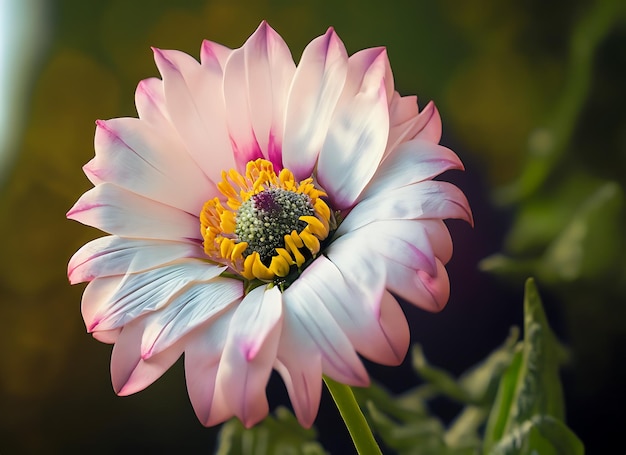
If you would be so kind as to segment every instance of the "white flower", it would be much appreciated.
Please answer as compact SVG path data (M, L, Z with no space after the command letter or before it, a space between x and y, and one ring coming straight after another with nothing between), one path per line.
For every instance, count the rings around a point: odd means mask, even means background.
M467 200L456 186L431 179L449 169L463 169L454 152L438 144L442 125L432 102L419 113L416 97L401 97L395 90L385 48L366 49L349 57L333 29L308 44L297 67L283 39L264 22L240 49L232 50L206 40L202 46L200 63L184 53L154 49L155 61L163 79L144 79L136 90L138 117L97 121L94 158L83 169L95 187L81 197L67 216L111 234L86 244L71 258L68 274L72 283L89 281L82 298L82 312L88 331L103 342L113 343L111 372L114 390L122 396L136 392L150 385L184 353L187 390L201 423L213 426L235 415L248 427L263 419L269 411L265 390L272 368L281 374L301 425L311 426L317 414L323 374L348 385L365 386L370 382L359 356L387 365L400 364L408 350L409 334L406 319L394 295L429 311L438 311L448 302L449 284L444 265L453 253L451 240L443 218L472 219Z

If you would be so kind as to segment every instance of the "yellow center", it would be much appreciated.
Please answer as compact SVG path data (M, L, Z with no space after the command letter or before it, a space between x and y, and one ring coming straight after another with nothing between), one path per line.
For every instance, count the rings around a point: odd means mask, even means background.
M297 183L292 172L283 168L278 175L274 172L272 163L261 158L247 163L245 176L232 169L222 172L222 180L217 186L226 199L225 204L217 197L205 203L200 216L204 250L211 260L229 266L231 270L249 280L257 279L266 282L289 275L292 270L300 270L308 258L314 258L320 250L320 242L327 238L330 228L331 213L329 207L322 199L326 194L314 186L312 177ZM278 232L282 240L274 238Z

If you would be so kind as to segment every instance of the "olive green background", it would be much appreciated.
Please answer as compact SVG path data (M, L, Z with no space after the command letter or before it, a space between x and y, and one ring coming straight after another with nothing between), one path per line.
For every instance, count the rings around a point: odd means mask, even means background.
M510 324L521 316L521 289L527 275L536 275L560 335L572 349L572 362L565 372L571 426L587 444L589 453L624 453L621 384L626 379L622 367L626 354L626 303L623 237L626 142L625 94L626 33L624 8L616 2L554 1L503 2L499 0L455 1L209 1L108 1L52 0L47 3L52 34L34 73L28 76L30 95L24 107L26 117L10 172L0 184L0 453L127 452L212 451L216 430L200 426L187 399L180 363L146 390L128 399L114 396L108 373L110 348L87 335L80 316L81 285L70 287L66 277L66 262L77 248L100 233L65 219L65 213L90 185L80 169L93 155L94 120L136 115L133 104L135 86L142 78L158 76L149 46L183 50L197 58L202 38L238 48L264 18L285 38L296 60L307 43L333 25L351 53L366 47L386 45L399 92L418 95L421 107L433 98L440 110L444 126L444 144L452 147L468 165L464 176L451 176L467 192L476 214L475 230L452 222L457 253L451 265L452 298L443 315L423 315L438 336L430 334L424 349L445 368L448 356L453 371L474 363L488 352L482 343L475 349L463 339L504 338ZM343 434L323 434L329 445ZM422 314L409 309L410 318L422 318ZM494 335L480 330L499 326ZM384 380L396 374L385 369ZM490 321L487 326L476 325L476 321Z

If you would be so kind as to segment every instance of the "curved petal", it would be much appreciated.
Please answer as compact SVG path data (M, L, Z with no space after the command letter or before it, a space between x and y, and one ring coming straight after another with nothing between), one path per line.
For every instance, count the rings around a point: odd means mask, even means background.
M336 231L335 236L339 236L363 226L374 221L400 219L446 219L451 218L462 219L472 224L473 222L469 204L465 196L459 188L447 182L429 180L378 193L360 201L343 221Z
M326 34L315 39L305 48L294 75L288 98L285 122L285 131L283 143L283 165L294 173L297 181L310 177L323 144L338 100L346 79L348 64L348 57L345 47L333 29L329 28Z
M205 282L199 282L185 288L168 302L167 306L154 314L150 316L141 340L141 352L142 358L146 359L156 355L166 349L192 330L220 314L233 303L240 301L243 296L243 285L241 281L228 278L217 277Z
M185 376L189 397L195 412L201 423L206 426L211 426L219 424L232 417L233 413L227 408L222 397L215 394L215 387L218 368L231 319L237 306L232 306L217 317L212 319L209 324L197 330L191 335L185 351Z
M232 52L232 49L217 43L207 40L203 40L200 53L200 59L201 65L210 71L220 73L222 73L228 58Z
M389 117L390 128L385 153L386 156L399 145L408 139L413 125L415 124L415 120L419 113L416 96L410 96L402 97L398 92L394 92L390 98Z
M162 131L174 131L169 118L166 105L162 81L157 78L149 78L139 82L135 92L135 103L138 114L141 120Z
M436 220L421 220L419 221L428 234L434 255L444 264L445 264L451 259L453 251L453 245L451 236L447 226L442 220Z
M132 118L121 118L96 122L95 146L96 156L84 168L85 173L92 183L96 185L105 182L109 182L150 199L178 208L192 214L199 213L205 201L218 195L218 191L214 184L206 177L187 153L177 139L173 139L171 134L156 130L141 120Z
M323 373L340 382L356 386L365 386L369 384L369 378L349 339L326 307L319 292L330 287L325 283L323 289L314 287L305 276L311 274L310 269L319 262L319 267L323 267L328 265L321 256L283 293L283 300L285 307L285 325L298 328L299 337L305 340L308 338L312 339L322 356L322 365Z
M341 252L335 256L335 251L329 252L329 259L321 257L308 267L298 280L304 282L316 296L316 300L310 301L310 305L323 305L359 353L371 360L386 365L396 365L402 362L408 348L408 332L402 330L403 324L399 319L404 317L399 307L391 308L392 302L386 299L385 316L399 323L399 332L388 333L381 323L381 301L385 285L385 272L380 266L380 262L375 260L364 260L353 254L346 256Z
M283 318L281 294L278 287L268 288L261 286L249 292L239 304L230 324L216 379L216 393L222 396L226 405L242 422L248 428L264 418L269 410L265 391L276 356Z
M265 158L272 162L278 171L282 168L281 152L287 94L296 68L288 47L282 39L264 20L255 32L242 47L231 54L224 72L224 91L229 130L235 153L240 169L244 169L247 162L260 157L259 150Z
M224 101L222 87L222 73L217 65L201 65L189 55L177 51L153 49L156 64L163 78L163 85L168 114L187 150L206 175L214 182L220 181L222 170L233 168L235 163L231 151L231 146L226 126Z
M377 170L374 176L360 198L364 199L386 191L430 179L450 169L456 169L463 170L464 168L458 156L450 149L431 142L416 139L404 143L390 153Z
M204 254L202 246L196 243L124 238L116 236L105 236L89 242L79 249L71 258L68 265L68 275L71 284L94 280L94 278L137 273L169 263L182 258L203 258Z
M388 105L385 88L386 53L381 52L366 71L357 93L339 103L334 115L319 156L317 171L318 181L327 192L332 205L337 209L345 209L351 207L376 170L384 153L389 131Z
M168 205L163 204L128 191L113 184L104 183L95 187L83 194L67 214L68 218L99 229L108 233L125 237L170 240L177 240L200 239L200 223L198 217Z
M435 143L440 143L442 132L442 124L440 115L437 108L431 100L417 118L414 126L409 134L409 139L417 138Z
M444 266L440 260L436 258L436 273L431 275L422 270L416 270L398 263L394 263L389 266L389 272L387 285L388 289L396 295L418 307L428 311L435 312L441 311L447 303L449 297L450 289L449 281L447 272Z
M322 384L322 354L310 337L302 336L305 330L298 319L287 313L284 322L276 360L274 367L282 377L286 387L296 416L300 424L306 428L310 428L313 424L317 415L321 398Z
M119 336L121 332L122 328L118 328L111 330L105 330L101 331L95 330L92 332L92 336L99 341L107 344L111 344L115 343Z
M200 260L186 259L174 264L137 274L97 278L88 284L83 294L81 309L85 324L89 332L96 330L100 331L118 328L143 315L157 310L165 305L190 283L208 281L221 273L225 268L212 265Z
M340 104L348 100L360 91L365 79L371 77L370 72L373 66L377 68L384 83L386 99L391 103L394 93L394 82L390 64L384 47L376 47L361 50L350 56L348 60L348 71L344 88L339 102Z
M433 275L436 270L435 255L432 248L430 238L421 221L409 220L384 220L370 223L337 239L328 247L327 254L329 258L347 262L346 268L348 273L354 273L364 281L369 283L369 279L362 275L361 265L371 261L384 268L392 261L415 270L423 270Z
M134 321L123 327L112 350L111 359L111 375L113 387L117 394L123 396L129 395L142 390L151 384L173 365L183 352L184 344L182 340L168 349L149 359L143 359L140 354L140 348L141 336L145 327L145 318Z

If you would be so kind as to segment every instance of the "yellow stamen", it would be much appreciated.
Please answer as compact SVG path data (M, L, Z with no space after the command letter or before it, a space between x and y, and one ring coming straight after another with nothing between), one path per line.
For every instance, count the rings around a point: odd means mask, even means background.
M266 160L259 159L247 163L245 173L242 174L233 169L222 172L222 180L216 185L224 198L215 198L206 202L200 215L201 229L204 241L204 250L211 260L229 266L231 270L248 280L256 279L268 282L278 277L286 277L294 266L300 269L306 261L305 255L314 257L319 253L322 241L328 236L331 213L330 209L323 199L327 194L316 187L311 177L298 182L291 171L283 168L278 175L274 171L272 163ZM242 204L246 204L248 217L246 223L250 223L250 198L266 191L273 191L275 195L277 190L299 194L306 197L314 214L300 216L298 221L306 223L305 227L284 235L284 247L276 247L273 254L263 256L256 249L260 242L264 242L263 237L256 237L252 244L246 241L259 231L250 230L244 231L250 233L249 237L239 239L236 232L243 232L237 229L251 229L238 224L238 215Z

